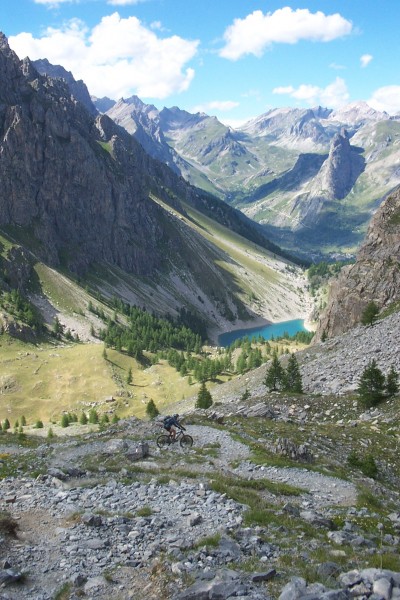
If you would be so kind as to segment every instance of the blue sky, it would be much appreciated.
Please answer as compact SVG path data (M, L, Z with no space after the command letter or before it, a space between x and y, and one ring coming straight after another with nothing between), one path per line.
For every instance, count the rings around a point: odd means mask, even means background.
M365 0L310 0L283 2L272 0L82 0L0 0L0 27L19 57L48 58L53 64L61 64L73 73L76 79L83 79L92 94L116 99L136 94L145 102L155 104L158 108L176 106L191 112L202 111L216 116L223 122L234 126L275 107L290 106L304 107L320 105L335 108L362 99L375 108L394 114L400 111L400 47L398 29L400 21L400 0L369 1Z

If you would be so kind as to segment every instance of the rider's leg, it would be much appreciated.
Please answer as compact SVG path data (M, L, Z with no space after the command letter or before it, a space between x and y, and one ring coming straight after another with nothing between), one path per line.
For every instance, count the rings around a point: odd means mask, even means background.
M176 432L175 428L171 426L170 433L171 438L172 438L174 441L176 436Z

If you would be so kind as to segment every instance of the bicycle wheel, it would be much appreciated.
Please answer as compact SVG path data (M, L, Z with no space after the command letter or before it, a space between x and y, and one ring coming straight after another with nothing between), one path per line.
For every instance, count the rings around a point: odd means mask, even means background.
M158 436L156 442L158 447L161 448L169 445L170 443L170 436L165 434L162 434Z
M184 448L188 448L192 446L193 444L193 439L190 435L186 434L183 434L180 440L180 446Z

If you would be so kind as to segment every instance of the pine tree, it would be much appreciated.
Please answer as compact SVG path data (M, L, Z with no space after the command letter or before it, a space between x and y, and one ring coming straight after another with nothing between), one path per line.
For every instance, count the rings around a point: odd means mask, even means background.
M61 422L60 423L61 427L65 427L64 428L69 426L69 419L68 415L64 413L61 418Z
M377 317L379 313L379 309L375 302L373 301L372 301L368 303L361 316L361 322L363 325L367 325L371 326L373 324Z
M101 417L100 422L101 425L105 425L110 423L109 418L107 414L103 414Z
M265 378L263 382L265 386L269 388L270 391L275 391L281 388L284 382L284 378L285 374L283 368L280 363L277 353L275 352L273 356L272 361Z
M88 420L87 416L85 412L82 412L81 417L80 415L79 423L82 425L86 425L88 421Z
M197 399L196 404L196 408L206 409L212 406L213 402L211 394L207 389L204 381L203 381L199 390Z
M8 418L6 418L3 423L2 426L3 431L7 431L11 426L9 421Z
M386 379L386 383L385 387L388 397L392 397L396 395L399 391L399 375L392 365L387 375Z
M289 358L287 367L284 379L284 389L287 391L299 394L303 394L302 384L302 380L300 371L298 363L296 358L294 354L291 354Z
M26 419L24 415L22 415L21 420L21 426L26 426Z
M99 421L98 413L97 413L96 409L92 408L89 412L89 423L93 424L97 424Z
M360 378L357 390L363 405L368 408L376 405L384 398L385 384L385 377L377 365L376 361L374 358L364 370Z
M146 413L149 418L152 419L156 418L160 413L156 405L152 399L151 398L146 406Z
M129 386L130 385L132 384L132 368L130 367L128 371L127 378L126 377L126 382Z
M53 334L58 338L62 335L64 327L59 320L57 316L56 315L52 328Z

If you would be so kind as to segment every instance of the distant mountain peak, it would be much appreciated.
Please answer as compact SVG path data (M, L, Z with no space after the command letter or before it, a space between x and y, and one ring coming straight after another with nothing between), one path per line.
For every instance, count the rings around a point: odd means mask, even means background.
M370 121L378 121L391 118L387 113L378 111L369 106L365 101L357 101L348 104L332 112L328 118L332 121L337 121L348 124L356 125L367 120Z

